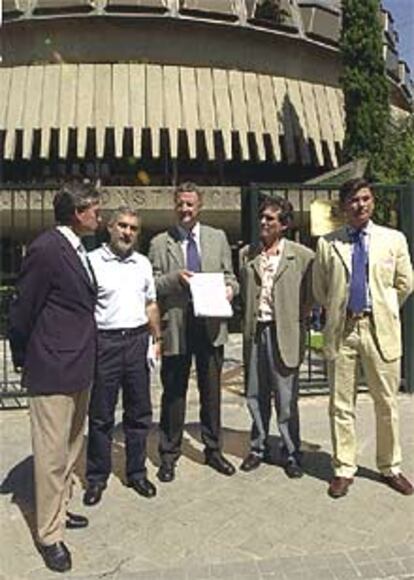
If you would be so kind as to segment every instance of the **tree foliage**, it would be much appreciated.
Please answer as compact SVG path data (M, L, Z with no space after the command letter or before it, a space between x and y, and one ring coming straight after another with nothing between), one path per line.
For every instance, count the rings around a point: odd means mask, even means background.
M402 119L397 122L391 123L388 127L387 131L381 152L373 157L371 165L371 175L372 179L378 182L389 184L406 183L414 181L414 113Z
M370 160L381 153L386 136L389 119L389 96L383 56L382 28L380 21L380 0L343 0L342 4L343 20L340 44L343 66L343 73L341 79L345 102L346 127L344 145L344 161L349 161L358 157L368 157Z

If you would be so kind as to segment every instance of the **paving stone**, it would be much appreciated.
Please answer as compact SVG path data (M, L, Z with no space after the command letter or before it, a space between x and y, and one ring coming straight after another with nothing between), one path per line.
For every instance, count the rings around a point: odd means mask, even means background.
M332 566L330 567L336 579L341 580L352 580L359 577L356 569L352 566L343 565L345 566Z
M361 549L357 549L359 550L353 550L348 553L348 557L351 559L354 564L357 564L371 562L373 559L371 554L365 550Z
M395 557L395 555L391 547L383 546L379 546L381 547L374 547L368 548L367 547L366 552L371 556L372 560L378 561L383 560L387 560L391 558Z
M401 562L406 572L414 574L414 555L413 557L403 558L402 557Z
M265 559L258 561L258 567L259 571L263 574L273 574L280 573L282 567L280 561L280 559Z
M403 543L405 544L399 544L390 546L391 549L394 554L401 557L414 555L414 544L409 544Z
M360 577L366 579L383 578L384 574L377 565L378 564L371 562L373 563L360 564L357 568L358 573Z
M293 484L277 465L264 465L256 472L225 478L200 463L202 447L198 422L198 393L193 384L189 391L185 440L176 481L169 485L158 485L158 496L150 502L138 497L123 485L124 453L123 440L119 437L121 410L117 410L114 470L101 504L87 511L91 524L86 530L68 535L68 543L73 553L74 569L67 577L74 580L185 580L251 580L286 580L297 578L308 580L342 580L347 578L401 580L414 579L414 536L412 522L412 502L395 494L375 481L375 427L371 401L363 395L358 402L358 435L362 473L348 497L335 503L326 494L327 480L330 475L330 438L326 397L302 397L300 401L302 432L306 454L306 476ZM2 524L0 548L0 580L55 580L56 574L46 570L34 547L27 521L33 512L30 429L27 412L0 412L0 445L2 489L0 496L0 517ZM248 447L250 420L242 397L224 388L223 429L224 451L235 465L239 464ZM408 477L414 474L414 454L408 453L414 446L414 434L411 427L414 421L413 399L404 395L400 397L402 442ZM158 436L154 428L150 438L148 468L149 477L155 480L158 458L157 452ZM77 484L71 507L83 513L81 486ZM276 451L279 440L273 416L270 440ZM156 423L159 415L159 389L154 396Z
M389 576L401 574L407 571L404 566L398 558L393 560L386 560L378 562L378 566L385 576Z

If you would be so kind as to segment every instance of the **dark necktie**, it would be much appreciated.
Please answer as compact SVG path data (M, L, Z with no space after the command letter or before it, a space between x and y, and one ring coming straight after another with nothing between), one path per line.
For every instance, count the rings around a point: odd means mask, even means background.
M186 251L187 263L187 270L194 272L201 272L201 262L200 257L197 246L194 236L193 232L189 231L187 235L187 247Z
M348 308L354 313L360 313L367 309L367 277L366 273L367 257L367 253L364 240L364 233L361 229L351 233L351 238L353 242L352 267Z

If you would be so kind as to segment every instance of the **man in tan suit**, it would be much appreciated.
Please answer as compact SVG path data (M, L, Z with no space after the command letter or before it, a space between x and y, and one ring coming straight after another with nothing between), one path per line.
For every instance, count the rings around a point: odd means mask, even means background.
M413 289L412 269L406 239L401 232L377 225L371 219L374 209L374 195L368 183L362 179L353 179L344 184L340 191L340 201L348 224L319 240L313 274L313 286L316 299L326 309L325 346L331 394L330 399L330 412L334 474L328 492L331 497L338 498L346 494L357 470L356 457L355 419L358 365L362 366L369 389L374 401L377 429L377 465L384 482L397 491L405 495L413 494L413 486L401 472L401 453L399 441L398 394L400 381L401 335L399 309Z
M161 375L163 386L161 408L159 449L162 461L157 477L163 482L171 482L175 476L175 465L180 455L185 415L185 402L193 354L195 359L200 402L201 437L205 447L206 463L222 474L229 476L235 472L234 466L221 454L220 384L224 345L227 339L227 326L225 320L216 318L198 318L194 315L189 289L189 281L195 272L224 273L227 297L230 302L238 290L238 284L233 273L230 249L224 231L200 224L199 215L202 208L202 195L195 184L188 182L177 187L174 197L177 225L155 237L151 242L149 257L152 262L161 316L162 344L162 360Z
M305 337L305 322L312 304L311 279L311 268L314 254L311 250L283 237L292 220L292 208L290 203L279 197L266 198L260 208L260 244L249 248L246 263L241 272L241 293L244 309L244 350L247 374L247 405L253 420L250 451L240 466L241 470L248 472L259 467L266 453L271 411L271 398L274 394L279 431L281 436L281 450L286 473L291 479L303 476L301 462L298 402L298 369L304 355Z

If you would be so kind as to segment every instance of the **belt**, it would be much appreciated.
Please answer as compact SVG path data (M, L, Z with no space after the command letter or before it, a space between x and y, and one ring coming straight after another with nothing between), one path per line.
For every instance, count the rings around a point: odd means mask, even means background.
M358 321L371 316L373 312L369 311L364 311L359 313L355 313L349 310L347 310L346 315L347 320L352 321Z
M100 336L117 337L122 336L120 337L136 336L145 333L149 331L149 324L145 324L134 328L114 329L98 329L98 333Z

